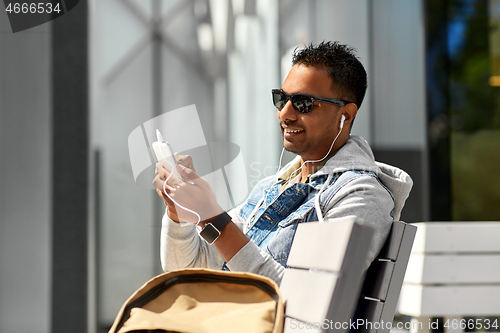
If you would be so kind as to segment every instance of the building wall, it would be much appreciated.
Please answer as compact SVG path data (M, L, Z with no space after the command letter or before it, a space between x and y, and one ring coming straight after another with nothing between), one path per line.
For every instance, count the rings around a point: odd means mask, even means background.
M5 11L1 9L0 14L0 296L0 332L50 332L50 314L51 308L50 289L52 264L51 259L51 152L51 24L45 24L26 31L13 34Z
M425 81L425 21L422 1L388 1L371 2L371 27L370 32L372 67L371 93L373 108L371 123L374 153L377 160L400 167L410 174L414 181L414 186L403 211L401 219L408 222L425 221L429 219L427 172L427 127Z

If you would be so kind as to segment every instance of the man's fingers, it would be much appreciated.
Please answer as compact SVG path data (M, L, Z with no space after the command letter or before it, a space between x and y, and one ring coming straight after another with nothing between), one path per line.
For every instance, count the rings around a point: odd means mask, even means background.
M163 180L167 178L170 173L169 169L166 168L164 163L162 161L156 163L155 174L157 176L158 176Z
M191 156L189 155L180 155L179 153L175 153L174 155L176 160L178 164L190 169L194 171L194 164Z
M157 188L161 188L162 184L159 184L159 182L164 182L167 178L168 180L168 184L170 185L174 185L182 183L182 180L175 176L175 174L171 174L171 167L165 165L164 161L161 161L156 163L155 174L155 180L154 178L153 183Z
M156 176L160 174L161 173L161 169L163 169L163 167L160 162L157 162L155 165L155 174Z
M167 191L168 192L172 191L175 187L176 186L182 183L182 181L174 175L171 175L166 185L165 183L165 179L166 181L167 177L162 178L161 175L156 175L152 182L155 187L163 192L164 184Z
M195 171L180 164L177 167L177 169L180 175L181 175L185 182L188 182L193 183L199 185L201 184L199 184L202 179L202 178L197 175Z
M156 189L157 194L163 199L165 200L165 196L162 190L158 189Z

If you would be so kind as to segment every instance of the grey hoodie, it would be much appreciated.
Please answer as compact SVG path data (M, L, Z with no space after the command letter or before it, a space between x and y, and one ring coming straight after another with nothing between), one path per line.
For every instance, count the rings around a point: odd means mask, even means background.
M402 209L411 189L413 183L409 175L398 168L374 161L374 156L367 142L359 136L351 136L344 146L339 149L334 157L330 158L323 167L310 176L310 180L322 175L330 175L351 170L372 172L377 177L367 176L360 177L341 188L327 204L324 217L325 221L347 216L354 216L358 222L370 225L375 230L368 257L364 265L364 270L368 267L383 246L393 220L399 220ZM216 269L220 269L224 261L214 246L206 244L197 233L195 226L191 224L173 222L165 212L163 220L161 236L161 256L162 266L165 271L189 267L204 267ZM234 271L243 271L255 273L270 277L279 284L284 272L284 267L277 262L266 252L262 250L254 243L250 241L226 264L228 268ZM245 203L229 211L234 223L239 223L244 232L246 225L238 213ZM279 176L291 169L296 169L300 164L300 157L298 157L284 167L282 172L273 177L278 181Z

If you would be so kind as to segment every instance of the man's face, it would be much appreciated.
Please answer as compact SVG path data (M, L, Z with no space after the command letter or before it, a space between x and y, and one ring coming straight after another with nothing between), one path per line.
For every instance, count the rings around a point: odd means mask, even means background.
M307 114L303 114L296 111L289 100L282 110L278 110L277 115L284 141L284 145L285 149L301 156L303 161L321 159L327 154L329 149L339 130L341 113L339 111L340 107L327 103L315 102L312 112ZM317 97L334 98L341 98L332 89L332 80L325 70L299 64L295 64L292 68L287 77L282 87L283 91L289 94L302 93Z

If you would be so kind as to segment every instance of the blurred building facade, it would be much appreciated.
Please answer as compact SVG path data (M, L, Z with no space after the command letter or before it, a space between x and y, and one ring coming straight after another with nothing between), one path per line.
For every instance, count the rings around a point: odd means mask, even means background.
M1 198L0 257L0 331L39 332L67 331L67 325L78 323L73 332L106 332L124 300L143 283L161 271L159 261L159 234L164 205L154 192L134 185L126 140L133 129L157 115L195 103L208 141L236 142L243 152L249 186L276 171L281 151L281 139L270 91L280 86L291 66L291 54L296 47L333 39L354 46L369 75L369 89L351 133L362 135L372 146L377 160L401 167L413 177L415 185L401 219L410 222L437 220L491 220L500 218L496 205L500 190L490 175L500 154L496 145L499 125L498 90L500 41L496 30L500 17L498 0L457 1L283 0L105 0L79 4L73 11L49 24L15 34L10 33L5 13L0 14ZM37 313L33 320L23 320L25 312ZM72 96L68 91L84 91ZM293 157L286 153L284 163Z

